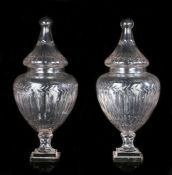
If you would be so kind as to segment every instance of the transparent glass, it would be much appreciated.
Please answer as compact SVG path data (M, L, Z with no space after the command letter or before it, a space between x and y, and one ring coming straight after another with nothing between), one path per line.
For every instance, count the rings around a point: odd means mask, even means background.
M98 100L103 111L109 120L121 133L122 140L123 142L121 147L116 149L113 153L113 161L117 163L125 163L123 164L131 163L137 165L143 161L143 157L140 151L133 144L136 131L143 126L150 116L154 109L157 104L159 98L160 92L160 84L158 78L150 73L146 72L146 68L149 64L148 61L138 49L136 45L133 37L132 30L134 23L130 18L125 20L121 21L122 34L121 35L120 40L116 48L113 52L105 61L106 66L110 67L109 71L98 78L97 83L97 94Z
M40 35L37 43L34 49L23 61L24 65L28 67L28 71L15 79L13 90L14 90L14 96L18 107L21 113L25 119L30 125L34 129L38 132L38 136L40 141L40 146L32 152L30 159L32 161L44 162L49 161L55 161L59 159L60 153L56 149L52 148L51 143L52 136L54 131L65 121L72 109L75 103L77 96L78 84L74 77L64 72L64 68L67 64L67 60L63 56L56 48L53 40L51 32L51 28L52 20L48 18L43 18L40 20L41 30Z

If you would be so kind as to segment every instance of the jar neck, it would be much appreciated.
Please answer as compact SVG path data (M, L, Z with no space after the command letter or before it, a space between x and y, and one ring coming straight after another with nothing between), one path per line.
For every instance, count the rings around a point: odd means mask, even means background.
M58 73L64 71L64 68L30 68L27 70L31 73L47 74L51 74Z
M27 74L27 76L31 78L35 78L42 79L47 78L51 79L55 77L56 75L57 74L64 71L64 68L29 68Z
M146 72L146 68L144 67L111 67L110 69L110 73L125 74L141 74L145 72Z

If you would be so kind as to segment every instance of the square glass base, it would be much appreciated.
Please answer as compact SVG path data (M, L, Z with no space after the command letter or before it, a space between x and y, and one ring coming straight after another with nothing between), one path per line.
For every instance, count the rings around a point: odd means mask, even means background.
M142 153L138 150L137 150L133 152L128 152L124 151L119 148L116 148L116 151L113 151L113 161L116 165L117 164L118 167L123 168L130 169L131 167L131 169L139 167L142 163L143 161L143 157Z
M38 149L35 149L31 154L30 158L30 162L41 162L39 163L44 162L53 162L51 163L56 162L59 160L60 156L60 152L57 152L57 150L53 149L53 151L47 153L43 152L39 152Z

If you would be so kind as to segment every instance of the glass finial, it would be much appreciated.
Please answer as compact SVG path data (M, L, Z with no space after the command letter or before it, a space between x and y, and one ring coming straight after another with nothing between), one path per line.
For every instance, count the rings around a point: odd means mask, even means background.
M132 29L134 26L134 21L133 20L128 18L129 19L122 20L120 24L121 28L122 28L122 32L121 36L120 41L125 42L133 42L133 45L135 43L134 40L133 36Z
M128 18L123 20L120 22L121 29L122 28L123 29L128 28L132 29L134 26L134 21L132 19Z
M42 18L39 22L40 26L41 26L41 30L38 42L40 42L50 44L54 44L54 43L51 31L51 27L53 22L50 18L46 17Z

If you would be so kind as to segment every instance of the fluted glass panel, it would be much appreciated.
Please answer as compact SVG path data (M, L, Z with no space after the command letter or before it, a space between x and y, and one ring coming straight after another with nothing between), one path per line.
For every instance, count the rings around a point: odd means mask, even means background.
M36 79L38 78L28 78L27 74L22 75L16 79L14 89L15 98L18 105L20 111L29 124L36 130L39 132L40 129L47 129L51 128L53 131L61 125L65 120L72 109L77 95L77 85L75 79L70 75L63 72L54 74L54 79L44 78L43 80L42 78Z
M120 77L119 75L115 75L110 73L107 73L100 77L97 83L97 93L98 99L101 105L102 109L112 124L122 132L125 131L135 131L141 127L148 119L157 103L159 96L159 82L156 77L149 73L145 73L140 75L134 76L130 75L129 77Z

